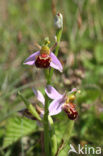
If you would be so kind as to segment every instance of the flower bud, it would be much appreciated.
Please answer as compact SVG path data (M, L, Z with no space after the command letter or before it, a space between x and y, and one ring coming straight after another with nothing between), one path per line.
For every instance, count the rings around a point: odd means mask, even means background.
M50 42L49 37L45 37L44 41L44 45L47 46L49 43L50 45Z
M63 17L61 13L58 13L55 17L54 22L54 26L55 24L56 29L61 29L63 26Z

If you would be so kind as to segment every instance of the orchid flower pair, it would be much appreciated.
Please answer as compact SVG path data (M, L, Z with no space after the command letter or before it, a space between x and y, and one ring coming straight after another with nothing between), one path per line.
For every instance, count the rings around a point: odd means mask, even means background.
M69 94L73 95L71 96L64 93L63 95L58 92L55 88L49 85L45 90L46 93L49 98L53 100L50 104L48 110L49 108L49 114L50 116L55 115L59 113L63 110L67 113L68 117L73 120L78 116L78 111L77 113L76 108L74 104L73 104L75 97L74 92L75 94L76 90L75 87ZM34 65L39 68L45 68L52 67L62 72L63 68L62 65L56 56L47 45L49 44L49 40L44 40L46 41L44 45L41 47L40 51L38 51L29 56L25 61L24 64L30 65ZM34 93L39 101L43 104L43 107L45 104L45 99L41 92L38 90L34 90L33 88ZM42 111L42 116L44 113L44 111Z
M59 114L61 112L62 112L63 109L65 113L66 111L67 116L68 114L69 119L73 120L77 118L78 114L78 112L77 112L74 104L73 103L75 99L75 93L77 92L76 88L72 89L71 93L70 91L69 94L63 93L65 94L60 94L55 88L49 85L48 85L46 89L45 90L46 93L49 98L53 100L50 104L48 110L49 108L49 115L51 116ZM39 102L40 101L44 107L45 103L45 99L41 92L38 90L33 89L33 91L35 95ZM41 114L42 116L44 113L44 111L42 111Z

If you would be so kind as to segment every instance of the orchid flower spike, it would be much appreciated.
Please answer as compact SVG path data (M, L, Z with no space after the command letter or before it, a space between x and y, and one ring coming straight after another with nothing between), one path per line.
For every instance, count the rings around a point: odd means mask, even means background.
M53 67L55 69L60 71L61 73L63 69L63 68L61 63L56 56L50 49L48 46L48 45L50 42L49 40L45 39L45 42L43 46L41 47L40 51L38 51L29 56L24 62L24 64L30 65L34 65L38 68L44 68Z
M77 89L75 88L71 89L73 90L67 94L66 93L62 94L61 94L53 87L49 85L48 85L46 89L45 90L46 93L49 98L53 99L54 100L50 103L49 110L49 114L50 116L55 115L59 113L63 110L67 114L69 119L73 120L77 118L78 114L78 113L75 106L73 102L74 102L76 96L75 95L77 91Z

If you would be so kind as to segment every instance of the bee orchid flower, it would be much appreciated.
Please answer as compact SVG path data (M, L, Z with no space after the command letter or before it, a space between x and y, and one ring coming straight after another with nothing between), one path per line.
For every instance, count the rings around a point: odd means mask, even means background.
M55 69L60 71L61 73L63 69L63 68L61 63L56 56L47 45L43 45L40 50L41 51L38 51L29 56L24 62L24 64L30 65L34 65L38 68L44 68L53 67Z
M46 89L45 90L45 91L49 98L51 98L53 100L50 104L48 110L49 108L49 115L51 116L56 115L63 111L67 114L69 119L73 120L77 118L78 114L78 113L75 106L73 102L74 102L75 98L75 93L77 92L76 88L72 89L71 93L70 91L68 96L66 93L62 94L61 94L53 87L49 85L48 85ZM44 107L45 105L45 99L41 92L38 90L33 89L33 91L35 95L39 102L40 101ZM42 114L43 116L44 112L42 109L41 116Z
M49 109L49 114L50 116L55 115L61 112L62 111L63 111L67 114L69 119L73 120L77 118L78 114L78 113L74 104L75 96L76 91L77 93L77 89L75 88L73 88L71 92L68 93L70 94L63 93L65 94L60 94L55 88L49 85L48 85L46 89L45 88L45 93L46 91L47 96L53 100L50 104Z

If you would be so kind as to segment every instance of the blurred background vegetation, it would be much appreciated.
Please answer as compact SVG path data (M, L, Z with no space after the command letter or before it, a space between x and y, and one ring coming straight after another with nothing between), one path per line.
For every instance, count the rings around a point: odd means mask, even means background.
M34 103L34 96L31 87L39 88L42 92L45 82L43 71L32 67L24 66L23 61L31 54L36 51L35 42L42 44L43 38L49 36L52 46L54 42L55 31L53 22L55 10L62 13L64 17L64 26L62 40L60 46L59 57L64 68L63 75L56 71L53 76L53 84L62 94L65 89L69 91L74 87L80 88L81 92L76 102L79 113L78 119L75 121L75 125L70 142L68 142L69 123L70 122L65 113L55 116L55 127L59 145L63 139L67 141L67 147L60 152L59 156L66 156L68 152L68 148L70 143L77 148L77 144L83 145L87 144L94 147L99 146L103 147L103 1L93 0L47 0L8 0L0 0L0 156L31 156L35 155L38 156L43 155L43 133L42 128L36 126L36 122L25 118L21 118L16 112L25 107L17 95L17 91L20 90L26 98L28 98L30 102Z

